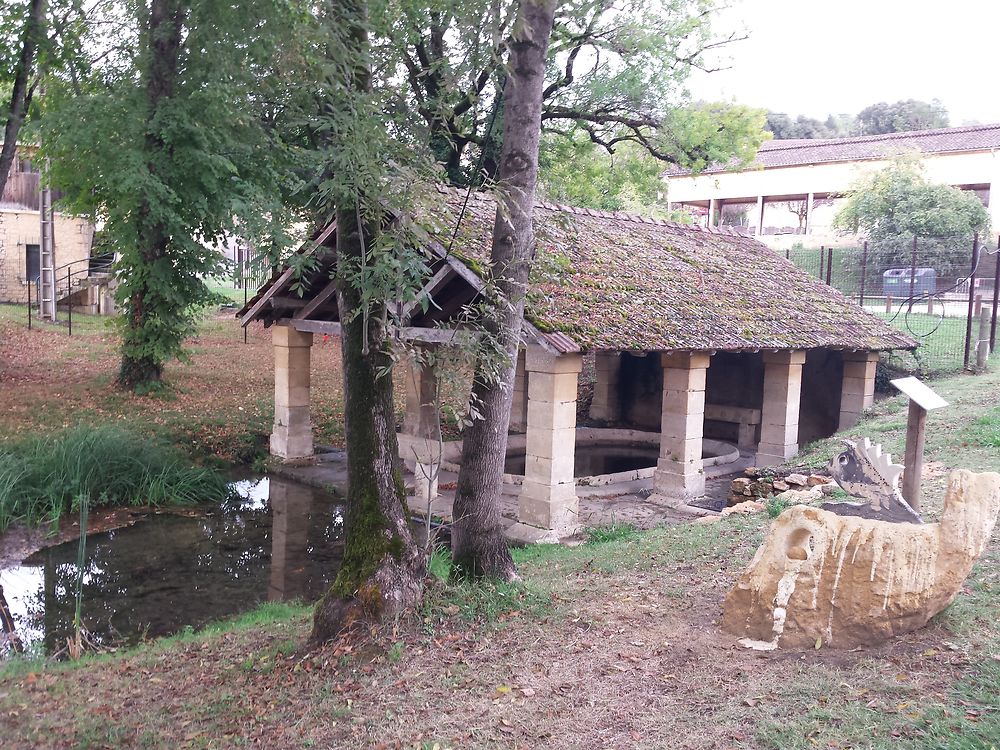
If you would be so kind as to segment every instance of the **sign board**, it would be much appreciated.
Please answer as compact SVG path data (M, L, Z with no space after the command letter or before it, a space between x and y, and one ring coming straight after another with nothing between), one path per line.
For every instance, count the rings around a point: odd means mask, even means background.
M928 411L940 408L949 404L916 377L907 377L889 381L892 385L923 409Z

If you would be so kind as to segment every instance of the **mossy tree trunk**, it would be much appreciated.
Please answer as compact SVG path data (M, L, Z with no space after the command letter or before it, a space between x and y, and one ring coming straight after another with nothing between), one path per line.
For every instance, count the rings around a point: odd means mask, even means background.
M336 213L337 296L341 322L343 374L345 389L345 434L348 468L348 485L345 556L336 579L315 609L312 636L314 643L330 639L357 620L376 621L411 609L420 600L426 569L425 552L415 544L409 527L396 437L393 392L391 344L385 322L385 304L363 299L357 273L378 229L377 221L364 221L358 195L353 202L342 201ZM371 76L367 64L366 6L364 0L336 0L330 17L344 24L352 63L340 68L351 71L345 87L361 92L371 91ZM346 147L331 140L330 148Z
M164 354L151 345L147 329L155 324L156 309L169 305L169 301L151 299L170 274L169 248L170 236L153 197L147 196L140 203L137 220L137 252L142 262L132 269L131 292L126 303L121 366L118 378L120 385L133 390L158 383L162 376ZM152 0L149 10L146 43L149 47L146 71L147 131L144 142L147 171L155 179L160 155L169 148L160 134L157 119L161 106L175 93L183 36L183 29L188 10L185 0Z
M530 265L534 255L533 211L537 178L545 61L555 6L554 0L525 0L520 5L519 16L510 48L507 79L503 96L503 138L499 169L498 191L501 195L495 220L491 253L491 275L495 292L492 315L485 326L507 359L498 377L493 366L482 361L477 364L472 395L482 416L463 433L463 459L457 485L452 527L453 559L459 574L514 579L517 573L503 535L499 509L515 372Z

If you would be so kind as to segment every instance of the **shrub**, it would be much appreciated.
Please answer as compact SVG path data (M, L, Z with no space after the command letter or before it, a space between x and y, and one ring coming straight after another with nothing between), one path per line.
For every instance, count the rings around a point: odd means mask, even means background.
M0 532L13 522L32 524L47 522L55 525L62 514L78 507L79 498L86 497L91 506L190 504L222 500L229 491L225 480L213 470L192 466L172 447L117 426L78 427L49 436L32 438L0 447Z

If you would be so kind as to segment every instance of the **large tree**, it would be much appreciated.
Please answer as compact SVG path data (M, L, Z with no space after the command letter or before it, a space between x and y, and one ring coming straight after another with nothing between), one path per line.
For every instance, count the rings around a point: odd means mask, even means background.
M756 118L756 111L720 104L693 106L693 115L683 114L690 104L683 87L693 69L709 69L708 52L737 38L735 34L716 34L710 24L718 4L713 0L680 0L668 3L649 3L642 0L568 0L557 7L543 86L542 124L546 132L567 135L578 133L611 152L624 143L638 143L659 160L694 169L718 160L751 159L763 138L760 127L749 129L741 113ZM398 77L406 81L405 100L420 116L429 141L453 184L475 184L497 175L504 108L501 93L507 73L502 61L516 7L489 0L434 0L401 13L392 38L404 67ZM714 127L703 127L708 118L714 119Z
M520 0L518 16L509 45L510 52L503 98L504 115L503 143L499 163L498 200L487 280L489 312L483 322L485 331L505 360L499 372L482 360L476 365L471 396L481 415L463 431L463 456L454 502L452 532L453 560L458 571L469 575L513 579L517 575L505 540L499 510L513 390L512 386L519 345L529 273L535 249L533 219L541 131L542 101L546 55L556 0Z
M54 179L66 193L69 208L94 214L105 222L104 237L116 253L117 298L121 306L122 355L118 381L127 388L144 389L159 384L166 361L184 356L183 341L193 330L198 310L214 299L204 280L222 269L223 256L211 246L228 232L246 234L261 225L261 218L282 216L280 177L288 172L279 132L267 119L282 83L273 73L278 48L293 31L294 9L282 0L254 0L235 7L217 0L149 0L136 6L108 5L96 24L116 23L116 39L101 51L101 61L81 79L67 76L51 85L42 127L44 148L52 157Z
M37 86L35 74L37 50L45 35L45 0L31 0L26 4L0 3L3 14L0 18L0 40L6 52L17 54L13 59L3 59L3 73L0 80L8 79L10 90L0 153L0 195L4 190L10 169L14 159L19 135Z
M405 160L384 125L385 103L372 86L373 57L371 39L374 30L384 29L385 15L371 13L367 0L329 0L319 9L323 79L316 84L318 109L312 114L323 171L316 183L318 215L333 214L336 218L336 288L342 331L342 359L345 388L345 437L348 465L348 480L345 554L337 577L314 611L312 641L326 641L356 620L377 621L414 607L421 595L426 563L425 553L414 542L408 522L395 427L392 338L387 303L404 286L414 289L413 279L426 268L409 250L406 240L395 232L406 209L397 190Z

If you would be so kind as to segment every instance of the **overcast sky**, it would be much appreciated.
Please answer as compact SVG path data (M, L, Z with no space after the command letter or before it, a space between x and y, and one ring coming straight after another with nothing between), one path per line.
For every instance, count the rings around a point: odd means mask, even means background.
M825 0L733 0L734 5L717 18L718 30L744 28L751 38L731 44L720 57L731 66L728 70L707 74L696 73L689 84L693 95L700 99L725 99L790 114L824 118L831 113L856 113L871 103L913 98L923 100L940 99L948 110L952 125L1000 122L1000 3L996 0Z

